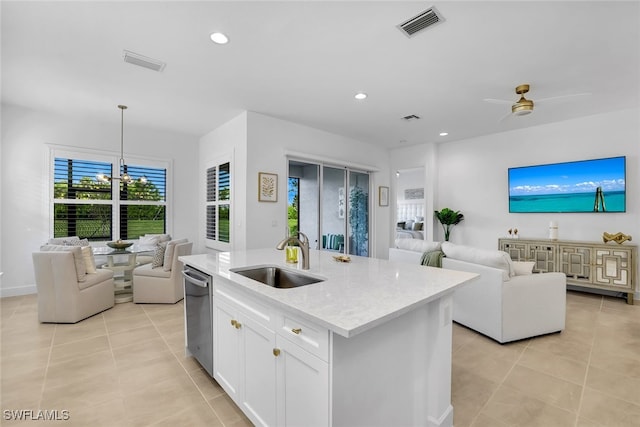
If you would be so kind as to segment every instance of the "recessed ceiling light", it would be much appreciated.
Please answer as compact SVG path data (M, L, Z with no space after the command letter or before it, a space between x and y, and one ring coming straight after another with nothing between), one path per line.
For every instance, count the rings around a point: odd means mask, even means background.
M369 96L365 93L363 92L359 92L355 95L355 99L359 100L363 100L367 98Z
M224 44L228 43L229 39L228 38L225 34L217 32L215 32L210 35L211 40L215 43L218 44Z
M441 136L447 136L448 134L448 132L442 132L438 134Z

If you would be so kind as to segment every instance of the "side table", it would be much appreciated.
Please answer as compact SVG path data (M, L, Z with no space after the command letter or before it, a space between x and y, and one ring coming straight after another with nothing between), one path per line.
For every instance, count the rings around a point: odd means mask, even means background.
M100 267L114 271L114 278L115 290L114 288L115 303L121 303L133 301L133 270L137 265L136 259L137 253L125 253L117 254L116 253L107 255L107 263ZM127 256L127 262L117 262L116 257L122 257Z

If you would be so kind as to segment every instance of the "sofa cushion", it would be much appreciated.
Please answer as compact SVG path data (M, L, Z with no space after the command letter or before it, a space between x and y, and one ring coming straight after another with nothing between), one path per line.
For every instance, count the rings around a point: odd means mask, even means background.
M81 248L80 246L49 245L44 245L39 249L42 251L49 251L70 252L72 253L74 261L77 279L80 282L86 280L86 268Z
M154 268L151 264L146 264L135 268L134 275L139 276L143 276L163 278L171 278L171 271L166 271L160 266Z
M112 278L114 273L110 270L106 269L96 269L95 273L88 274L85 276L85 280L78 283L79 290L86 289L98 284L102 283L107 280Z
M434 242L417 239L397 239L395 243L397 248L407 250L423 253L428 251L441 250L441 242Z
M81 246L81 250L83 257L87 274L92 274L96 273L96 266L92 248L89 246Z
M484 249L461 245L457 245L449 242L442 242L442 249L446 257L463 261L500 269L504 271L503 277L506 282L510 277L515 276L515 272L511 258L506 252L502 251Z
M175 248L177 244L183 243L187 243L189 241L185 238L182 239L172 240L167 243L166 249L164 257L163 266L164 271L170 271L172 266L174 253Z
M532 272L534 265L535 267L535 262L531 261L532 262L526 261L513 261L514 270L516 276L525 275L529 275L533 274Z

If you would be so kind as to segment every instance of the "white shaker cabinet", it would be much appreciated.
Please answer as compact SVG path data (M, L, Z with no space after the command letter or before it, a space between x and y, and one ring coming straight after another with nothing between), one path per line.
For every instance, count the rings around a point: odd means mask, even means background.
M240 301L233 292L223 287L218 286L214 302L215 323L214 334L214 377L232 399L255 424L269 426L276 425L276 360L273 350L276 345L276 333L269 326L269 313L259 304L253 304L249 300Z
M323 360L286 338L279 332L276 338L277 368L277 395L278 425L285 426L329 426L329 370L327 361ZM305 328L296 328L300 335L304 336Z

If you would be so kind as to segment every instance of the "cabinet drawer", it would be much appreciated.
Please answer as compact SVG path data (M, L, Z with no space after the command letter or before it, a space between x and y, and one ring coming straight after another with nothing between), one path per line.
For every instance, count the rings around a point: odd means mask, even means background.
M300 318L300 317L284 312L278 316L278 326L277 333L297 345L325 361L328 361L329 347L329 332L326 328L320 327L309 321Z
M217 298L242 310L243 313L264 326L272 330L276 327L273 309L269 306L249 296L239 292L229 285L223 282L219 281L215 284L214 293L214 300Z

